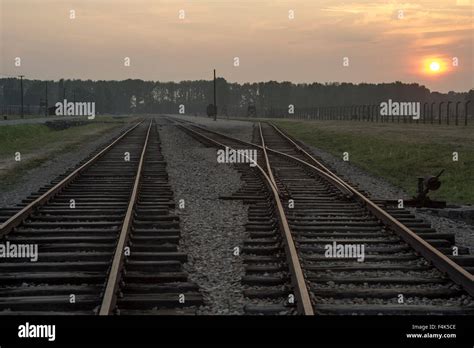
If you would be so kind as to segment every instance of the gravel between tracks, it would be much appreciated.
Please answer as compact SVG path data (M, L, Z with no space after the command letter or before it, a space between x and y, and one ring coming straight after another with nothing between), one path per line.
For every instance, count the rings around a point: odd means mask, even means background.
M235 137L244 141L250 142L252 139L253 122L223 119L217 119L215 122L212 118L178 115L168 115L179 119L184 120L202 125L202 126L207 127L211 130Z
M5 192L1 192L0 197L0 207L9 207L14 206L26 198L32 193L37 192L40 188L49 183L57 177L76 165L81 160L88 157L91 153L107 144L123 130L131 126L127 124L116 128L98 138L92 140L82 145L76 150L59 155L43 163L39 166L30 170L23 176L19 182Z
M410 197L407 193L382 179L369 174L351 163L345 162L331 154L311 146L308 146L312 153L320 158L326 163L330 165L337 173L341 175L347 180L352 183L357 184L359 188L370 194L372 198L389 199L406 199ZM418 218L423 219L430 223L438 232L449 233L454 233L457 246L465 247L469 248L471 253L474 253L474 226L469 225L464 222L432 215L428 213L422 212L415 208L409 208L410 211L415 214Z
M188 255L188 261L185 266L191 280L199 284L205 300L205 305L199 308L198 314L227 315L243 314L244 298L242 294L241 278L245 272L241 258L233 255L233 247L241 247L246 236L244 225L247 221L247 209L240 201L218 200L219 196L230 195L241 187L240 175L231 167L224 164L218 164L216 160L216 148L207 148L174 126L165 125L160 132L163 151L167 164L167 168L176 201L185 199L185 209L177 209L177 213L180 217L182 229L181 247Z
M370 174L349 162L344 162L339 158L325 151L311 146L306 147L316 156L320 158L340 175L351 183L370 194L372 198L387 199L405 199L410 198L410 195L399 188L389 183L383 179ZM469 248L471 253L474 253L474 226L465 222L438 216L412 208L411 211L419 218L423 219L432 224L433 228L440 232L449 233L455 233L456 245ZM201 117L185 117L186 120L202 124L207 126L211 129L247 141L251 141L252 135L253 123L248 121L226 120L225 119L214 121L210 119Z

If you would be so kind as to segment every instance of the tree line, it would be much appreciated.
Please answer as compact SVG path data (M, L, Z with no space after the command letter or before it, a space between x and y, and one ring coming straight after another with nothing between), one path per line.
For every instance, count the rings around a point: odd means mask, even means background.
M441 93L431 91L424 86L414 83L410 84L399 82L373 84L365 83L356 84L350 83L304 83L278 82L274 81L238 84L228 82L223 78L217 78L217 105L219 114L244 115L248 112L249 106L256 109L257 115L271 115L273 110L286 110L290 104L296 108L335 107L368 104L378 104L388 100L430 102L450 101L454 102L472 100L474 95L474 91ZM177 113L182 105L186 114L205 114L207 106L213 102L213 81L200 80L194 81L168 82L146 81L138 79L130 79L119 81L68 80L51 81L23 79L23 104L38 109L44 107L47 99L49 108L59 101L95 101L96 113L101 114L168 113ZM0 104L3 110L17 107L21 104L20 81L15 78L1 78L0 83Z

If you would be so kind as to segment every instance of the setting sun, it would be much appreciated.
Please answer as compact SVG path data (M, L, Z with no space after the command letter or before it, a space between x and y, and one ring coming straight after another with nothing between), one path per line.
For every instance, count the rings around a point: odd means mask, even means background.
M422 60L420 68L421 68L420 73L426 77L437 77L443 75L450 72L449 59L447 58L437 56L431 57L426 57Z
M431 62L430 66L430 70L434 72L438 72L440 69L440 64L436 61L432 61L434 62Z

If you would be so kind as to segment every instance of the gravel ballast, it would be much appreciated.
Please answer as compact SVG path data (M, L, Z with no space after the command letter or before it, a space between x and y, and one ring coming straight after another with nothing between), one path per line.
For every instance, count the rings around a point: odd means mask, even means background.
M195 123L205 127L211 130L218 132L240 139L244 141L251 142L252 138L253 123L252 122L233 120L229 120L225 118L219 118L215 121L211 118L203 117L180 115L168 115L171 117Z
M345 179L352 183L357 185L361 189L367 192L373 198L393 200L410 198L410 195L384 180L366 172L349 162L345 162L335 156L324 151L311 146L307 146L314 155L320 158ZM455 234L456 245L469 248L471 253L474 253L474 227L464 222L433 215L415 208L408 209L418 218L423 219L430 223L439 232Z
M310 152L334 169L336 173L370 195L371 198L392 200L405 199L409 199L410 195L403 190L397 187L383 179L368 173L350 162L343 161L341 157L335 156L325 151L312 146L306 145ZM453 233L455 234L457 246L469 248L471 253L474 253L474 226L465 222L436 215L422 209L410 208L410 210L419 218L423 219L432 224L433 228L440 232ZM214 122L212 119L202 117L180 116L182 118L189 121L198 123L206 126L213 130L250 142L252 138L253 122L221 119Z
M218 196L228 196L239 189L241 185L239 174L229 165L216 163L216 148L207 148L174 126L164 125L160 131L163 153L167 163L167 170L177 203L184 198L185 208L175 211L180 217L182 230L181 251L188 253L188 261L185 267L190 279L199 285L206 304L198 309L198 314L227 315L243 314L244 298L242 294L241 278L245 272L241 257L233 254L235 246L241 248L245 235L244 225L247 221L247 208L240 201L220 200Z

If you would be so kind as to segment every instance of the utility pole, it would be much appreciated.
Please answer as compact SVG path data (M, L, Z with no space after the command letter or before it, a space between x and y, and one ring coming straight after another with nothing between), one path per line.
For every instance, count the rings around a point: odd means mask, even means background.
M216 121L217 116L217 112L216 95L216 71L214 68L214 84L213 82L214 88L213 98L214 100L214 121Z
M45 82L45 115L47 118L48 114L48 84L46 80Z
M20 83L21 97L21 118L24 118L24 114L23 91L23 79L24 75L19 75L20 79Z

